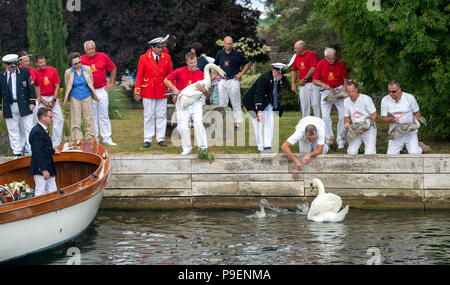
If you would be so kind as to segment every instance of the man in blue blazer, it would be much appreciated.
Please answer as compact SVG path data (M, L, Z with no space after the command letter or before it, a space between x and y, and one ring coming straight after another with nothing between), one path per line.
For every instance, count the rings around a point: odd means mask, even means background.
M33 125L33 113L36 103L35 90L31 83L28 69L18 67L18 56L14 54L10 54L3 57L2 60L6 65L6 70L0 74L0 119L3 114L7 126L11 147L15 156L21 156L23 150L20 141L21 128L27 137L26 141L28 142L28 137ZM25 142L25 154L30 155L30 145Z
M53 154L59 154L59 152L54 149L52 145L52 141L47 131L48 127L52 121L52 112L50 108L46 107L43 107L39 109L37 114L38 122L32 129L29 136L29 142L31 146L32 153L30 167L30 174L34 175L35 187L35 196L46 194L57 190L55 177L56 175L56 171L53 159Z
M283 75L288 67L284 64L280 63L274 63L272 66L272 70L261 75L252 86L243 98L244 105L252 118L256 139L256 143L258 147L257 153L259 154L264 152L268 153L272 153L272 144L274 124L273 111L278 112L278 115L281 117L283 110L279 100L279 90L281 89L283 81Z

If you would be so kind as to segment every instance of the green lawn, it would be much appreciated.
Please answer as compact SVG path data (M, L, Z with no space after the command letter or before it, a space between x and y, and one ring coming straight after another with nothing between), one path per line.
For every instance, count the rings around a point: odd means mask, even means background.
M147 149L143 148L143 109L125 109L121 111L121 119L111 120L113 131L112 139L119 145L115 146L106 146L109 152L115 155L119 155L138 154L142 153L149 154L177 154L181 153L181 147L173 145L170 138L172 130L167 127L166 140L168 147L161 147L153 141L151 147ZM302 114L298 112L285 112L279 122L279 152L281 152L281 145L294 131L296 126ZM237 135L235 135L235 142L233 146L216 146L208 146L209 153L216 154L222 154L229 153L238 154L256 153L256 146L248 146L249 137L248 134L249 127L247 121L245 129L245 146L237 146ZM377 139L377 153L382 154L386 153L387 145L387 135L388 125L383 123L378 118L377 123L378 132ZM450 153L450 143L446 141L437 140L433 138L424 138L419 134L420 140L431 147L434 153ZM337 112L334 108L332 113L333 125L333 129L336 130L337 118ZM334 153L331 149L330 153L346 154L346 149L335 151ZM292 149L298 153L298 144ZM193 128L190 136L193 141ZM359 153L363 153L363 148L362 146ZM192 153L197 153L196 148ZM405 149L402 153L406 153Z

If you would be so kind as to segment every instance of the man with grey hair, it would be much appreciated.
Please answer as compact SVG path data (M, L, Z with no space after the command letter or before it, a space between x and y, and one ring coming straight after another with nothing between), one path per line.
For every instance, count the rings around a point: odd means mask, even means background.
M285 141L281 147L283 151L294 163L297 170L302 170L304 165L308 164L312 158L320 154L326 154L331 146L332 142L329 141L325 144L326 138L327 140L325 129L325 122L320 118L309 116L301 119L297 125L294 134ZM295 156L290 148L293 145L298 142L299 144L299 149L300 153L305 154L301 162L296 156Z
M321 117L320 95L318 86L314 85L312 79L318 59L317 54L313 51L307 50L305 42L300 40L295 43L294 48L295 53L296 53L291 76L291 88L293 92L297 92L297 72L298 74L298 84L299 99L303 118L304 117L309 116L311 106L314 112L314 116Z
M114 86L117 70L116 66L106 54L101 52L97 52L94 41L90 40L84 43L85 54L81 56L81 64L90 67L93 77L95 91L99 100L97 101L93 100L93 115L97 141L99 131L103 139L103 143L107 145L116 145L111 138L112 133L110 119L109 120L108 107L109 103L108 94L109 90ZM110 71L110 79L107 83L106 73Z
M332 138L334 141L334 134L332 128L332 121L330 117L332 106L335 105L338 111L339 120L337 126L337 141L339 149L343 149L345 145L345 140L341 136L343 130L344 120L344 99L338 99L337 101L330 103L324 100L330 93L331 89L342 88L346 83L348 79L348 72L345 63L338 60L336 56L336 50L332 48L326 48L324 54L326 57L317 64L313 77L313 83L323 89L321 92L321 104L322 118L325 123L326 136Z

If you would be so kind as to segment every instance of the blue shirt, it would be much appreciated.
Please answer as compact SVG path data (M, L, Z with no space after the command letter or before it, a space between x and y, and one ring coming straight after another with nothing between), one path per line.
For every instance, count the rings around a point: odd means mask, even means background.
M207 59L206 58L202 56L203 57L198 58L197 61L197 68L203 72L204 72L204 70L205 66L209 63Z
M217 53L216 58L214 63L222 68L226 73L227 79L233 79L236 74L240 72L240 67L245 65L250 62L245 58L244 54L240 52L233 49L228 55L225 51L226 50L221 50Z
M82 100L87 98L91 95L91 91L87 83L83 73L86 69L82 66L81 67L82 72L80 76L78 76L77 72L76 72L74 67L72 67L71 72L75 73L74 74L74 76L73 85L70 94L72 97L78 100Z

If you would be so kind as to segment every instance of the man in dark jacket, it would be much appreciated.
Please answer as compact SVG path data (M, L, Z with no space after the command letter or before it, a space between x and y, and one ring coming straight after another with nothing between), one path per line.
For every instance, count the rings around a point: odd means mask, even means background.
M34 88L30 82L30 74L28 69L18 67L18 55L10 54L3 57L2 60L6 66L6 70L0 73L0 119L3 115L7 126L11 148L15 156L22 156L21 135L21 128L26 136L26 141L28 141L28 136L33 126L33 111L36 104L36 100ZM28 143L25 143L25 155L30 154L30 147Z
M272 152L272 144L274 124L273 111L278 111L280 117L282 114L282 107L280 104L278 94L283 82L283 75L287 67L285 64L279 63L274 63L272 66L272 70L261 75L252 86L243 99L244 105L252 118L258 149L257 153L259 154L263 152ZM263 134L263 128L264 130L264 137Z
M53 159L53 153L60 154L52 147L52 141L47 131L48 126L52 123L52 112L50 108L46 107L39 108L37 115L38 117L38 122L31 131L29 137L29 142L31 146L32 153L30 167L30 174L34 175L34 180L36 185L35 190L35 196L46 194L57 190L55 177L56 175L56 171Z

